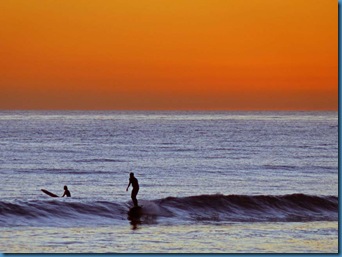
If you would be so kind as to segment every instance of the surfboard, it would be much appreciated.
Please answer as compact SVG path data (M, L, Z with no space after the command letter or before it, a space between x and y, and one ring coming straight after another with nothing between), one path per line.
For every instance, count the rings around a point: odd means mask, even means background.
M48 191L44 189L42 189L40 190L51 197L59 197L59 196Z

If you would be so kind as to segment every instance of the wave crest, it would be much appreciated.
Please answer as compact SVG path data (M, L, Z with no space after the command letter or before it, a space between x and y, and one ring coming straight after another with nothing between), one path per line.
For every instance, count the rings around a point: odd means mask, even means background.
M294 222L317 221L338 221L338 197L332 196L316 196L300 194L282 195L278 196L268 195L217 195L204 195L185 197L170 197L149 201L141 199L140 203L143 205L142 212L144 216L153 216L157 218L167 218L172 217L175 222L229 222ZM122 203L106 201L90 201L84 202L73 199L67 199L67 201L60 199L44 201L39 200L33 201L24 201L8 202L0 201L0 225L5 226L28 225L44 225L84 223L85 224L111 224L115 220L126 220L128 211L130 206L128 203Z

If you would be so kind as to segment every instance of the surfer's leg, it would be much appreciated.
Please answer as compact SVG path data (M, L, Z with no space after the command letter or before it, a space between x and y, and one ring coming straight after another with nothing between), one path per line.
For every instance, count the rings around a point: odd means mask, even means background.
M131 197L134 204L134 206L138 206L138 202L136 197L138 192L138 190L134 190L133 188L132 192Z

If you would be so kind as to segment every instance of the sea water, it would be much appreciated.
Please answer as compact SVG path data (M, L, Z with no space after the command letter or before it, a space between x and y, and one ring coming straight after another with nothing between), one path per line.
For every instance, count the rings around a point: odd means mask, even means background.
M113 112L55 111L1 111L0 116L0 165L1 187L0 214L0 252L13 253L250 253L338 253L338 112ZM130 172L134 172L140 184L138 200L142 208L142 216L128 217L127 213L131 206L130 191L126 192ZM71 192L72 198L52 198L42 192L43 188L61 196L65 184Z

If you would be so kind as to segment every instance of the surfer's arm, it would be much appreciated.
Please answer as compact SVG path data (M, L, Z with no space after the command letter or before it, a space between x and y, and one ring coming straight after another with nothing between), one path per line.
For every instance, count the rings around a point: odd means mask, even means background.
M130 180L126 189L127 192L130 185L131 185L131 181Z
M65 191L62 197L63 197L67 194L66 193Z

